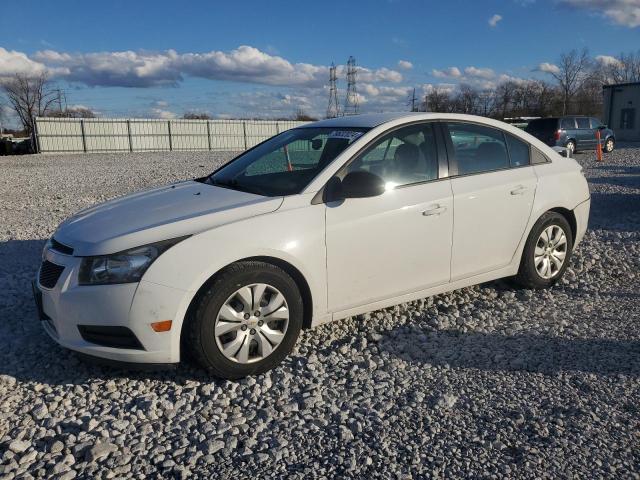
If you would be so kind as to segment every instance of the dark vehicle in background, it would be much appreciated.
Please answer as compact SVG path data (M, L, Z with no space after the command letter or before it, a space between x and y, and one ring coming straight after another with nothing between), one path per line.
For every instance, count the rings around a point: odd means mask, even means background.
M606 153L613 151L615 144L614 132L596 118L583 116L564 116L535 119L530 121L524 130L550 146L565 147L572 153L581 150L595 149L597 145L596 132L600 131L602 149Z

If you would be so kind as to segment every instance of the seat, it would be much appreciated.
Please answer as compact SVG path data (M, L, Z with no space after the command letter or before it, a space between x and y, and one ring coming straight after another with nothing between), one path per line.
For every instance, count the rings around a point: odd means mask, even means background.
M404 183L405 180L412 180L419 171L420 170L419 166L420 154L419 147L415 145L407 143L404 143L396 148L394 155L393 170L392 175L395 180Z
M509 163L505 147L501 142L482 142L478 147L476 151L474 164L469 166L473 172L480 171L488 171L500 169L508 167Z

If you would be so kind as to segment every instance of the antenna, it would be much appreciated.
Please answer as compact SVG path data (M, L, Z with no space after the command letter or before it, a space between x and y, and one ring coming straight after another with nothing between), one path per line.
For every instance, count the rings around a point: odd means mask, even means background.
M347 90L343 114L346 115L353 115L358 113L358 99L356 85L356 80L357 72L356 61L354 57L350 56L347 63Z
M329 101L326 114L326 118L334 118L340 115L339 106L337 95L337 73L335 64L332 62L331 66L329 70Z

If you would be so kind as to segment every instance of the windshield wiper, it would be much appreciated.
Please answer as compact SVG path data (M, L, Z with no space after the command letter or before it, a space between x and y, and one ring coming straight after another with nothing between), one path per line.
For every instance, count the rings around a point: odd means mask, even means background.
M264 196L264 193L256 189L252 188L248 186L239 184L237 180L233 179L224 179L222 180L216 179L211 175L210 180L212 185L230 189L258 195Z

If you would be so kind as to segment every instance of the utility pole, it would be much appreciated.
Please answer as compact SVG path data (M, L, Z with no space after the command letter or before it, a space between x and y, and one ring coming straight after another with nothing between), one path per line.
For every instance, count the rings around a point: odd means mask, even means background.
M416 104L416 90L414 86L412 94L409 99L408 105L412 106L411 107L411 112L415 112L419 110L417 109Z
M358 113L358 100L356 84L357 69L356 65L356 61L354 57L350 56L347 63L347 90L343 112L343 115L354 115Z
M337 95L337 76L336 67L333 61L329 70L329 101L326 114L326 118L334 118L340 116L339 105Z

